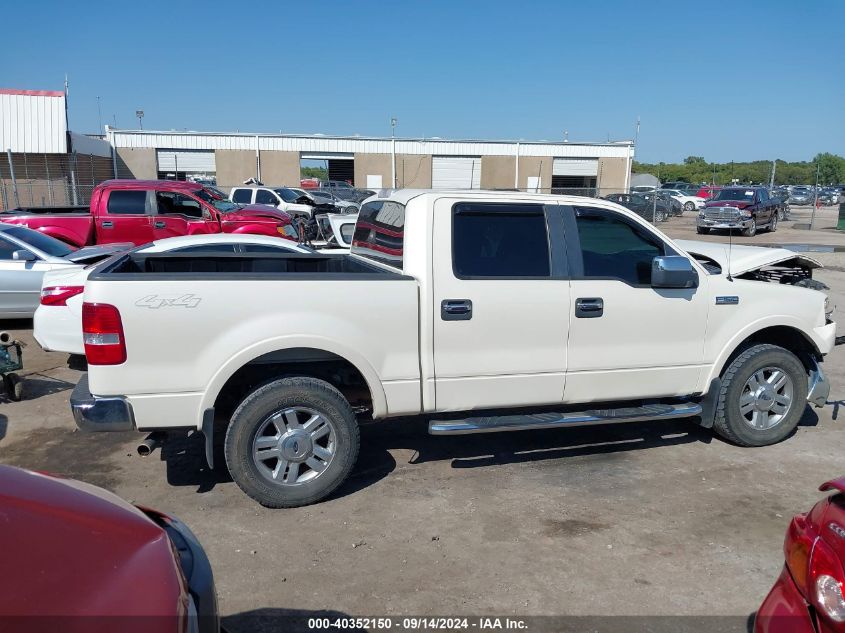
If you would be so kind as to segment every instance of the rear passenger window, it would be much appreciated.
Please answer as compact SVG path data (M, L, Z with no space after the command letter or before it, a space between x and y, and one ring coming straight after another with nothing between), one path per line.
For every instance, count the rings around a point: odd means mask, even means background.
M235 244L209 244L207 245L198 245L174 249L169 252L176 253L235 253Z
M583 260L583 276L587 278L616 278L633 285L650 285L652 261L655 257L668 254L675 255L674 251L668 253L664 243L641 227L615 213L606 210L586 208L576 208L576 219Z
M550 268L548 234L543 205L486 203L458 203L453 208L453 271L457 278L550 277Z
M278 205L278 200L274 194L266 190L256 190L255 203L257 204L261 204Z
M351 252L377 260L401 270L403 266L404 234L405 206L400 203L389 200L376 200L362 206L354 231L352 242Z
M232 196L232 201L236 203L247 204L251 202L252 190L251 189L240 189L236 189Z
M108 214L126 214L143 215L147 213L147 192L140 190L112 190L109 195L107 210Z

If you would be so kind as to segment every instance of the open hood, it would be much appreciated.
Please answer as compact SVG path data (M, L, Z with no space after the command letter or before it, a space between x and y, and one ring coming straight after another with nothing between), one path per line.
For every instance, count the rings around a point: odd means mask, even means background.
M822 267L821 263L805 255L781 248L771 248L741 245L733 245L730 251L730 274L736 276L769 266L780 264L794 260L794 264L811 270ZM675 243L691 255L699 255L714 260L724 271L728 271L728 261L729 245L724 243L687 240L676 240Z

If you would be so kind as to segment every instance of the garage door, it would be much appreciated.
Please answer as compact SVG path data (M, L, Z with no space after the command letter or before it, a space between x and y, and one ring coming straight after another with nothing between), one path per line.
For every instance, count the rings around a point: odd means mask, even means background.
M432 161L432 189L480 189L481 157L475 157L433 156Z
M197 172L210 173L216 173L215 155L214 151L196 150L161 150L157 150L158 167L158 171L162 172L167 171L174 171L193 173Z
M598 170L598 159L570 158L555 158L553 164L553 176L597 176Z

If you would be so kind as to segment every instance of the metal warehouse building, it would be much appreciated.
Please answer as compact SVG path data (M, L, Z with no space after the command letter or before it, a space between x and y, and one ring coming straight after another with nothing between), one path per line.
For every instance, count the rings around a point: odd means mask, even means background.
M632 142L589 143L464 140L405 138L348 137L315 135L174 132L107 129L106 139L114 149L114 171L121 177L150 178L214 178L220 188L235 186L253 177L269 185L299 186L302 161L325 161L330 179L347 181L364 188L515 189L542 191L562 189L601 190L601 194L628 189L634 148Z

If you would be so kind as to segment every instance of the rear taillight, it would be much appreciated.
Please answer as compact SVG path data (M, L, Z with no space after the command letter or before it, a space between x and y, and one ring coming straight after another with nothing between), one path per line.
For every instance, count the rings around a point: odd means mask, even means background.
M845 595L842 588L845 583L845 571L837 556L825 542L819 537L808 523L804 515L799 515L790 523L784 546L787 566L799 589L806 599L814 605L820 614L837 623L845 622Z
M118 309L111 304L83 303L82 320L83 338L86 358L89 364L98 365L114 365L124 363L127 357L121 318Z
M84 286L52 286L43 288L41 292L40 304L50 306L67 306L67 300L84 292Z

